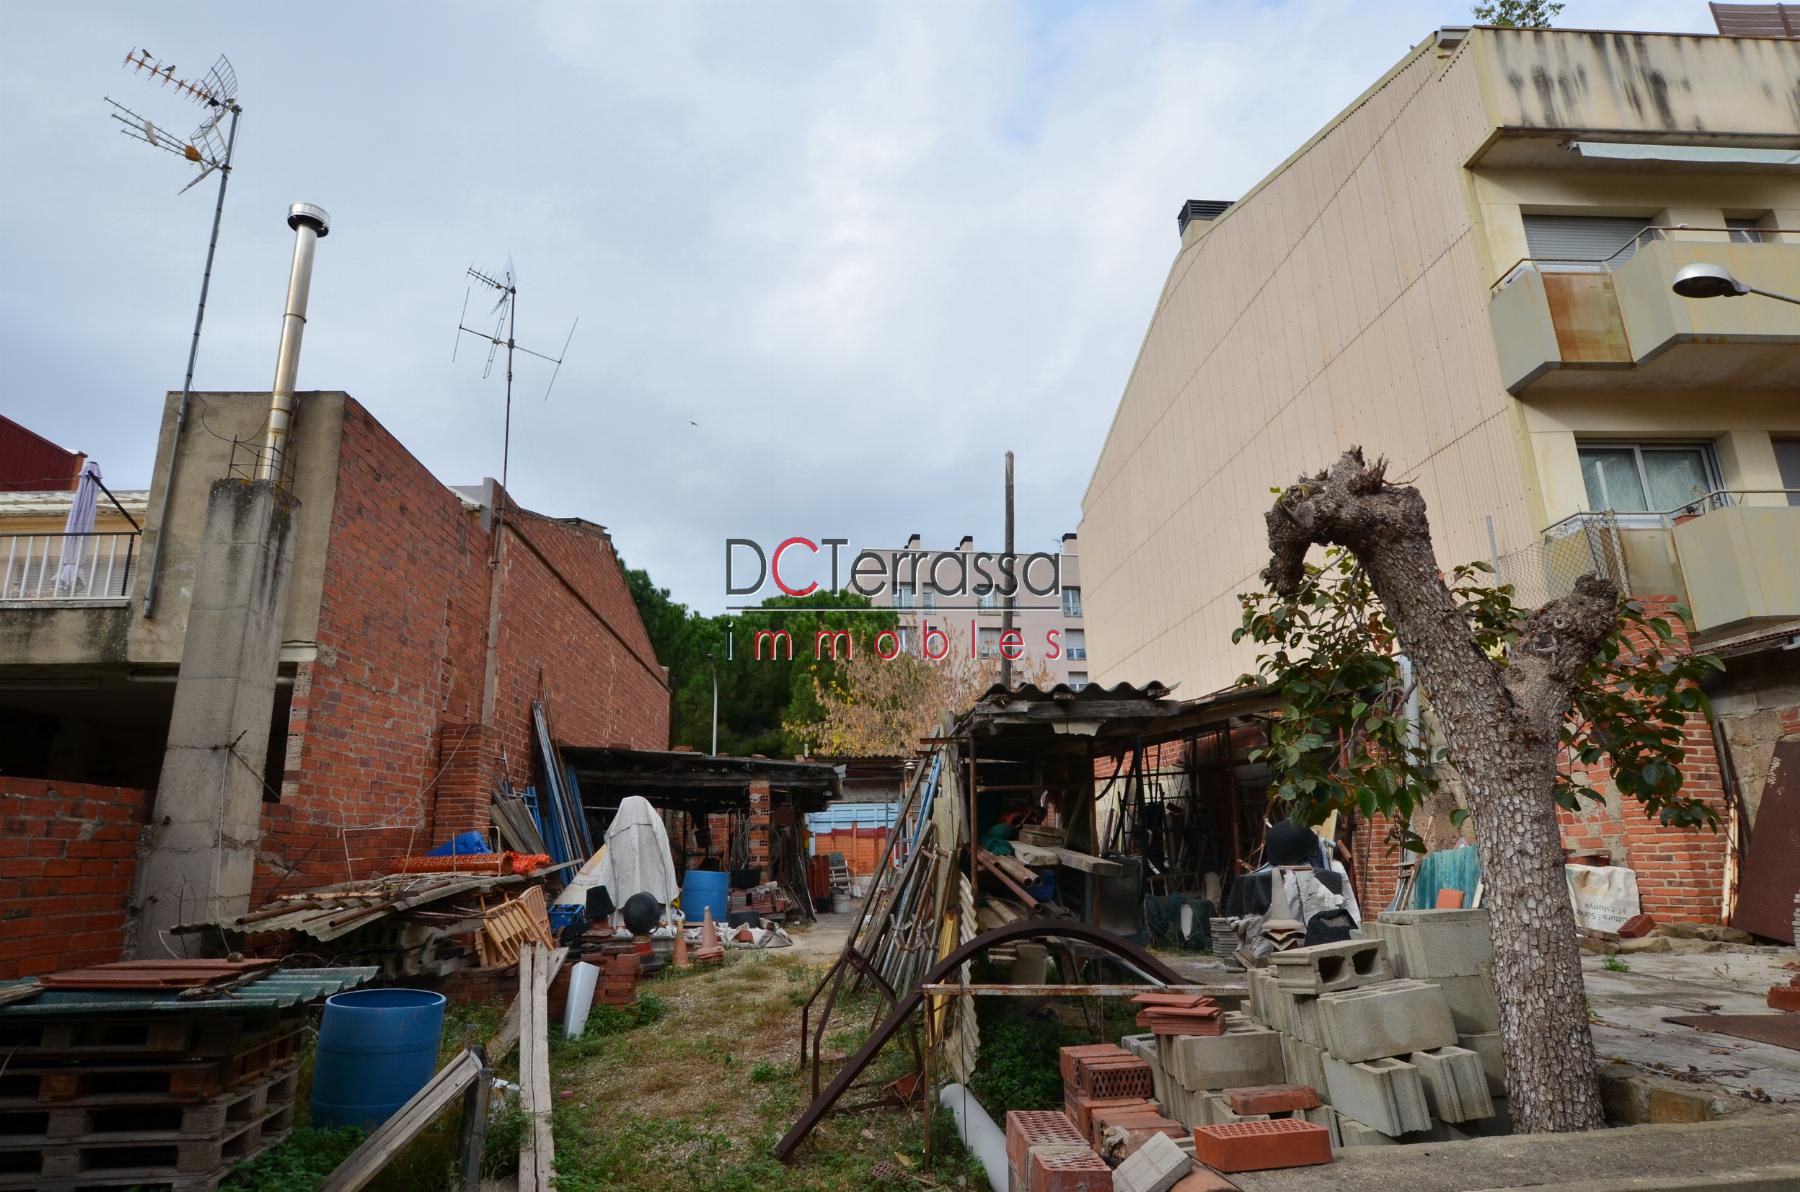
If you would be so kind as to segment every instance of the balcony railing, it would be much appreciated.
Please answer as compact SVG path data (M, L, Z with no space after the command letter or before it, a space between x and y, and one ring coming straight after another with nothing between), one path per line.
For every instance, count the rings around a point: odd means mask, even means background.
M1800 383L1800 334L1787 306L1766 301L1685 299L1672 293L1671 280L1683 266L1702 262L1722 266L1753 284L1785 290L1800 278L1800 233L1787 229L1646 227L1634 240L1603 259L1525 258L1507 269L1493 287L1488 309L1504 386L1515 395L1537 385L1561 390L1602 385L1611 389L1726 386L1730 388L1787 391ZM1609 373L1604 379L1579 375L1593 370Z
M138 531L115 532L14 534L0 535L0 603L52 604L56 603L123 602L128 598L139 535Z
M1675 595L1689 606L1699 633L1800 616L1800 489L1732 489L1707 492L1680 506L1662 511L1599 511L1574 514L1548 527L1536 543L1497 559L1500 580L1514 585L1520 605L1537 606L1570 593L1578 576L1592 572L1611 578L1621 591L1636 596Z

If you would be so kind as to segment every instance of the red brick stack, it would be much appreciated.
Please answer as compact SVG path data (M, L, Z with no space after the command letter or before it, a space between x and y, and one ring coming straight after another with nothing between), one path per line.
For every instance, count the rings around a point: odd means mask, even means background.
M1199 995L1144 993L1133 998L1132 1002L1140 1007L1136 1020L1138 1026L1158 1035L1197 1035L1218 1036L1225 1030L1220 1008L1214 999Z
M594 995L594 1005L629 1005L636 1001L636 987L640 971L640 961L635 951L610 951L598 958L601 971Z
M1084 1138L1103 1156L1110 1149L1126 1156L1155 1133L1164 1133L1177 1140L1186 1137L1183 1125L1162 1115L1152 1100L1153 1075L1146 1061L1114 1044L1098 1044L1061 1048L1060 1066L1064 1079L1065 1113ZM1123 1132L1123 1143L1116 1137L1108 1147L1108 1129Z
M1053 1111L1011 1111L1006 1114L1005 1127L1009 1173L1008 1186L1011 1192L1112 1192L1112 1170L1101 1160L1064 1114Z

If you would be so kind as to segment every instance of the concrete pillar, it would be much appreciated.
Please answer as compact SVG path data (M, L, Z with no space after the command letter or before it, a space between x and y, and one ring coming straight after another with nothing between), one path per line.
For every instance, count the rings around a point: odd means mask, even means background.
M137 955L148 958L183 952L181 940L164 934L177 923L240 913L248 909L262 809L263 774L273 709L293 545L296 500L270 482L226 479L212 485L197 565L165 755L132 902Z

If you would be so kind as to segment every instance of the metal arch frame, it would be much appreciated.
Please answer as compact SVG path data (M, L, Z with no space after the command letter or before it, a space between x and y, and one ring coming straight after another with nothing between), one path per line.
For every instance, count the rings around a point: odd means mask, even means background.
M1070 920L1026 919L991 930L956 948L929 970L920 982L921 986L936 984L969 960L993 946L1018 940L1051 937L1073 938L1107 950L1164 984L1182 984L1182 977L1143 948L1098 927ZM775 1157L785 1163L809 1133L921 1004L925 995L917 987L896 1003L892 1011L824 1090L813 1101L772 1151Z

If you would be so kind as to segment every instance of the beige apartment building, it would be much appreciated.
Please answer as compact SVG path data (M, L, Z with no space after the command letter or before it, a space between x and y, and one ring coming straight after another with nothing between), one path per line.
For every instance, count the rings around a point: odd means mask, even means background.
M1747 827L1782 739L1800 745L1800 535L1800 307L1752 293L1684 298L1672 286L1684 267L1708 264L1755 288L1800 297L1800 41L1793 39L1479 27L1441 30L1426 39L1237 202L1184 206L1179 247L1084 498L1085 598L1099 681L1181 680L1187 695L1229 686L1253 659L1232 641L1241 593L1260 587L1270 491L1360 445L1425 494L1441 562L1491 561L1533 603L1563 593L1580 572L1600 567L1635 595L1687 603L1700 640L1729 663L1715 696L1728 749L1695 743L1695 781L1715 783L1737 826ZM1729 909L1740 856L1669 854L1614 818L1581 839L1647 870L1664 858L1722 886Z
M977 547L972 536L964 536L953 549L926 548L915 533L903 548L873 551L886 562L886 574L899 582L885 583L871 599L878 606L899 612L901 648L916 655L928 626L943 632L955 657L970 655L972 628L975 659L997 666L1005 611L1000 595L957 591L965 574L971 589L977 583L974 559L978 554L999 555L1000 551ZM1064 534L1054 550L1017 550L1022 564L1029 566L1028 582L1037 592L1021 586L1014 600L1014 627L1020 632L1024 656L1020 673L1030 678L1042 672L1047 684L1064 683L1077 690L1087 685L1090 675L1077 534ZM935 566L940 583L933 585L929 572ZM959 556L962 562L943 559L947 555ZM990 562L985 573L995 574Z

